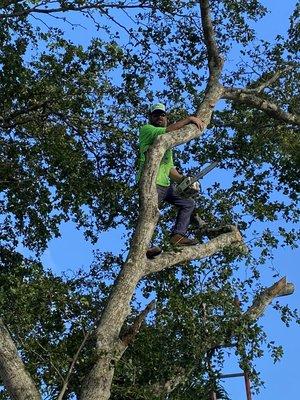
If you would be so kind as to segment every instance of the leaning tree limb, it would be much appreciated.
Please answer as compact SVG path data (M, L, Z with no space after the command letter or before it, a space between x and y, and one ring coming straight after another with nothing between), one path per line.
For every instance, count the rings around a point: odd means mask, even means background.
M16 347L8 330L0 318L0 374L2 382L12 399L21 400L42 400L34 382L25 368L25 366L19 355Z

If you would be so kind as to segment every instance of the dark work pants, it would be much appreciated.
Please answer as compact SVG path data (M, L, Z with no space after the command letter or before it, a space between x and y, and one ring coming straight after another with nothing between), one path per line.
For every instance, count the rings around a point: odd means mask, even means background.
M195 207L195 201L192 199L181 197L175 193L173 186L166 187L158 185L157 184L158 202L160 208L161 203L165 201L171 204L177 206L178 210L176 221L174 226L172 230L172 234L178 234L185 235L187 231L190 221L191 216Z

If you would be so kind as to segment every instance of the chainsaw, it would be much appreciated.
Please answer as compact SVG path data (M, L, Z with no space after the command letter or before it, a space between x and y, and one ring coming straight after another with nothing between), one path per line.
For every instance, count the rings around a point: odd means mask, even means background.
M194 183L202 178L212 170L218 165L218 162L213 162L206 167L193 177L187 177L182 180L176 187L176 193L180 195L194 195L199 191L196 191L192 188L191 187Z

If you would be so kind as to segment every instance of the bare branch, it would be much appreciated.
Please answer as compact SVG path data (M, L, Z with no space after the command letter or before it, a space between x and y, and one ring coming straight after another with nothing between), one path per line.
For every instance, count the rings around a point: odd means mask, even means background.
M35 350L31 348L30 347L30 352L32 353L45 364L48 362L51 366L56 372L63 383L64 381L63 377L61 374L59 370L53 361L51 355L47 349L41 344L39 340L36 340L36 344L43 350L43 353L48 354L49 354L48 359L48 360L43 357L41 353L41 352ZM17 338L18 342L22 345L23 349L26 349L26 343L18 334Z
M0 321L0 372L1 380L12 398L18 400L40 400L41 398L39 393L32 379L26 370L23 362L19 356L18 351L9 333L1 318Z
M204 100L197 110L197 116L201 117L209 122L214 108L221 96L223 89L219 82L219 80L223 66L223 60L219 53L215 38L214 30L210 14L209 0L200 0L199 2L200 6L201 18L205 44L207 49L208 57L209 77L205 92L205 96Z
M226 87L228 88L224 88L224 91L221 97L225 99L236 101L238 103L247 105L255 108L260 110L264 112L268 115L280 121L296 125L300 125L300 115L287 112L283 110L273 102L269 101L258 96L249 91L249 89L230 88Z
M84 337L72 361L66 377L64 380L64 383L60 393L57 399L58 400L63 400L64 395L68 387L69 380L73 370L75 366L79 356L87 340L90 336L90 333L84 333Z
M255 320L263 314L267 306L277 297L283 296L290 295L294 292L294 284L286 282L286 277L280 278L280 280L270 287L264 290L256 296L251 307L246 311L245 315L251 318L249 319Z
M223 64L223 60L220 56L218 48L215 39L214 30L213 25L211 20L210 11L209 0L200 0L200 5L202 25L203 29L205 45L206 45L208 54L208 60L210 75L215 78L219 77Z

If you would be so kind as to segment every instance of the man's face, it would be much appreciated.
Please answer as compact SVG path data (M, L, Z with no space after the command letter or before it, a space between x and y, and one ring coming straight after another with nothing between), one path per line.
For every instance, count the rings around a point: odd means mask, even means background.
M150 122L153 126L160 127L166 127L167 125L167 119L166 114L164 111L160 110L154 110L150 115L150 119L149 117Z

